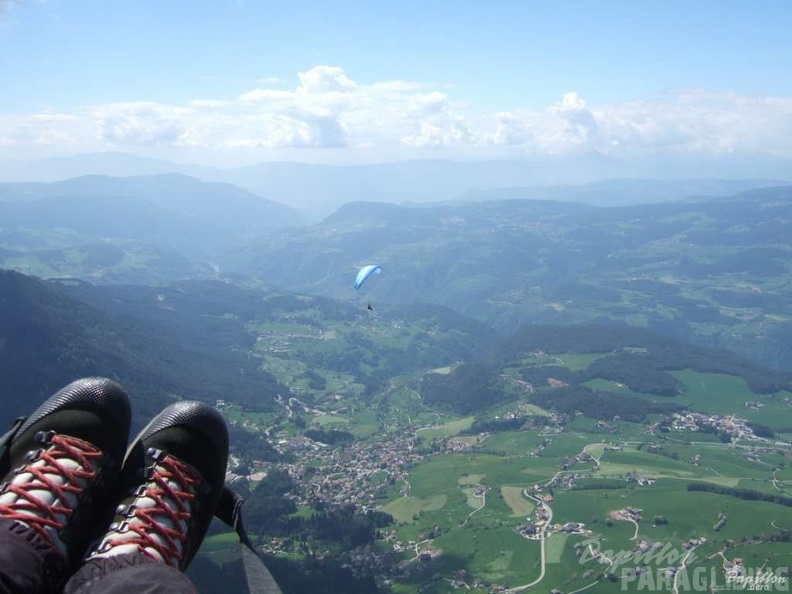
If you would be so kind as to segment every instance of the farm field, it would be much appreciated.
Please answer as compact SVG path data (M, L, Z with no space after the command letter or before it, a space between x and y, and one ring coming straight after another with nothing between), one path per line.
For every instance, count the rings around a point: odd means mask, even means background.
M700 550L712 555L729 543L764 532L780 534L778 527L792 526L792 508L772 502L742 500L727 494L687 491L688 483L703 482L722 487L744 486L742 481L764 481L769 475L769 466L745 459L740 449L717 443L701 446L667 445L663 455L646 451L646 444L662 443L647 435L640 450L633 442L620 442L612 436L605 445L600 435L578 431L556 435L537 459L518 453L539 439L536 430L497 433L481 444L503 450L503 455L446 455L419 463L409 475L414 493L426 502L449 490L463 491L456 497L449 497L442 509L425 509L414 522L396 530L406 538L439 526L443 534L430 543L439 553L433 568L446 576L462 569L486 581L513 588L533 582L541 573L540 542L520 536L514 529L527 518L536 522L537 505L522 495L523 490L538 483L541 494L548 495L547 483L555 477L578 473L581 489L552 487L552 524L547 526L544 579L530 590L549 593L552 588L587 588L586 592L611 592L614 585L610 580L594 584L600 565L591 559L583 563L574 546L578 543L595 544L598 551L631 551L642 541L660 542L684 554L683 544L691 539L706 538ZM558 469L559 458L578 454L584 449L600 461L598 469L592 471L590 462L566 473ZM614 518L614 513L625 508L641 509L641 520L638 524ZM560 533L557 528L570 522L583 523L585 534ZM485 507L479 509L482 500L471 497L475 485L487 486ZM434 584L421 592L450 592L447 582ZM626 591L639 591L637 582L621 577ZM782 542L771 548L777 556L792 550ZM411 589L407 583L401 592L416 592L428 584L421 582ZM640 485L627 480L630 476L651 480L651 484ZM706 568L722 578L722 567L711 564ZM715 530L721 512L727 519L723 526ZM696 452L702 454L697 465L688 461ZM653 522L661 516L664 523Z

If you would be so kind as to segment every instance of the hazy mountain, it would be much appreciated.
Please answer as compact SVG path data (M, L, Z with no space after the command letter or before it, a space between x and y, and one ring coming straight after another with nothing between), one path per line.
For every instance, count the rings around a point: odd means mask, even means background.
M290 208L225 183L205 182L178 174L123 178L90 176L52 183L0 183L0 246L12 252L1 256L0 264L40 276L73 276L119 282L158 282L213 273L205 262L230 249L239 247L252 238L276 229L300 224L301 217Z
M114 240L94 243L80 243L74 246L48 249L35 249L23 253L0 249L0 262L5 267L27 274L44 278L63 277L77 279L88 279L95 282L118 283L160 284L183 278L205 278L215 276L215 271L210 265L191 260L176 250L132 240ZM28 240L36 236L25 235Z
M594 154L530 161L497 161L463 162L436 160L421 160L369 165L334 166L293 163L266 163L234 170L206 173L290 205L315 218L327 215L344 204L352 201L403 202L425 203L451 200L461 195L470 200L489 199L488 191L509 193L511 188L541 185L547 193L508 195L501 197L538 198L577 201L600 205L633 204L708 195L718 196L758 187L785 184L789 179L790 165L755 169L764 172L774 172L777 177L757 178L750 168L714 164L699 171L682 162L665 170L665 175L673 179L657 180L618 179L595 183L610 178L657 177L660 173L651 162L624 161ZM549 190L545 187L566 183L565 189ZM710 175L727 179L692 179ZM737 175L754 179L735 180Z
M757 188L784 186L785 182L776 180L756 179L733 180L721 179L687 179L673 180L651 179L612 179L580 185L566 185L501 188L485 190L474 190L463 193L456 199L471 202L486 200L525 199L536 199L578 202L601 206L621 206L680 200L701 197L722 197Z
M344 204L352 201L409 202L423 203L447 201L464 194L467 199L490 199L505 190L507 194L499 197L530 197L581 201L599 205L630 204L703 195L722 195L754 187L790 182L791 161L765 155L738 154L691 158L653 155L639 158L619 159L596 153L529 160L498 160L471 162L440 160L416 160L377 164L331 165L288 162L273 162L228 169L178 164L121 153L101 153L48 159L32 162L0 162L0 181L50 181L94 174L127 176L172 173L183 173L208 181L228 182L289 206L316 220L328 215ZM572 187L548 189L559 184ZM517 196L510 193L512 188L519 188ZM528 188L533 195L526 196L523 188ZM638 178L651 179L644 183ZM602 184L595 183L617 178Z
M685 338L695 337L712 345L731 347L760 360L780 366L792 364L789 318L792 313L792 193L789 186L718 199L604 208L575 203L522 200L463 203L418 207L365 203L349 204L321 223L301 229L299 233L279 232L226 260L225 269L258 276L271 287L352 299L399 303L424 302L446 305L506 332L526 322L564 323L608 319L651 327ZM351 287L357 267L370 263L379 263L384 269L358 292Z
M137 199L178 214L200 220L207 220L222 224L238 225L244 229L267 230L300 224L300 217L293 209L227 183L205 182L189 176L171 173L151 176L113 177L102 175L91 175L50 183L0 183L0 201L13 202L28 202L47 198L106 197L121 197Z
M93 174L122 177L155 175L171 173L197 174L209 168L187 165L120 152L102 152L60 157L53 157L30 161L16 160L0 161L0 180L11 182L53 182Z

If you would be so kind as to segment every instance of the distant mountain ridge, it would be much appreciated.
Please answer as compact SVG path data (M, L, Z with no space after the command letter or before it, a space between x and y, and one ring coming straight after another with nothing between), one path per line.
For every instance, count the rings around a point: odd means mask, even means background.
M164 174L153 176L118 178L96 175L49 183L0 183L0 246L9 252L0 256L0 264L42 276L78 276L104 279L109 282L160 282L199 275L211 276L210 262L223 252L240 247L250 239L282 228L299 226L303 219L292 209L226 183L206 182L180 174ZM107 253L123 251L106 269L82 267L83 258L74 249L93 254ZM62 256L53 255L55 250L61 250Z
M371 164L334 165L288 162L270 162L229 169L181 164L120 153L100 153L46 159L34 162L0 162L0 181L53 181L93 174L121 176L182 173L208 181L228 182L289 206L314 220L322 219L349 201L414 202L442 202L462 196L483 196L521 197L580 200L593 204L608 205L682 199L701 194L724 195L748 188L789 183L792 166L791 160L763 155L734 154L708 158L664 157L653 156L640 159L620 160L597 153L532 160L500 160L484 161L418 160ZM630 183L641 189L641 178L651 180L656 189L650 192L644 184L641 196L628 192ZM547 189L560 184L567 186L559 189ZM518 196L511 195L511 189L517 189Z
M415 206L363 203L349 203L322 222L293 232L283 231L264 238L220 263L226 271L257 276L270 287L348 299L357 297L350 284L357 266L376 261L384 271L366 287L367 298L394 303L428 302L445 305L509 333L524 323L573 323L610 319L645 326L689 340L697 339L713 346L725 346L778 367L792 365L792 201L792 186L750 191L730 197L605 208L570 202L507 200Z
M210 219L218 222L250 225L255 222L257 228L268 229L298 225L301 221L299 214L287 206L226 183L218 182L205 182L193 177L176 173L166 173L157 175L122 177L115 177L93 174L50 183L0 183L0 202L30 202L45 199L84 197L126 197L145 201L165 210L195 219Z
M611 179L579 185L565 185L501 188L486 190L473 190L460 195L456 200L470 202L486 200L531 199L578 202L601 206L622 206L694 199L698 198L705 199L725 197L760 188L773 189L780 186L786 186L788 182L768 179L749 179L739 180L717 179L685 179L673 180L651 179Z

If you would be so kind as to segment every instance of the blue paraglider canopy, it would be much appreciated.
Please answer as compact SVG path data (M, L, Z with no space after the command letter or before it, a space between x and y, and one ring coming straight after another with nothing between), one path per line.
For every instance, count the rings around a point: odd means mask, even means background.
M381 267L378 265L367 265L360 269L356 277L354 285L354 289L360 289L366 281L372 274L381 272Z

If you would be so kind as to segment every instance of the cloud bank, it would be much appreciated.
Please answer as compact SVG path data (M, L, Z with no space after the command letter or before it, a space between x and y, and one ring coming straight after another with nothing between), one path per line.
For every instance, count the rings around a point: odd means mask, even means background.
M573 90L562 94L557 102L542 109L487 112L470 106L464 97L452 97L431 85L409 81L357 82L339 66L318 65L297 74L295 86L286 89L283 81L270 77L259 80L260 86L231 97L198 97L180 106L151 101L87 105L74 110L0 115L0 147L7 149L55 148L75 152L91 150L131 150L157 147L213 149L358 149L372 151L396 147L405 150L440 150L464 147L486 157L489 151L510 150L525 155L559 155L594 151L612 156L661 152L719 154L735 152L757 152L792 157L792 98L716 93L696 89L671 92L648 99L609 105L591 105Z

